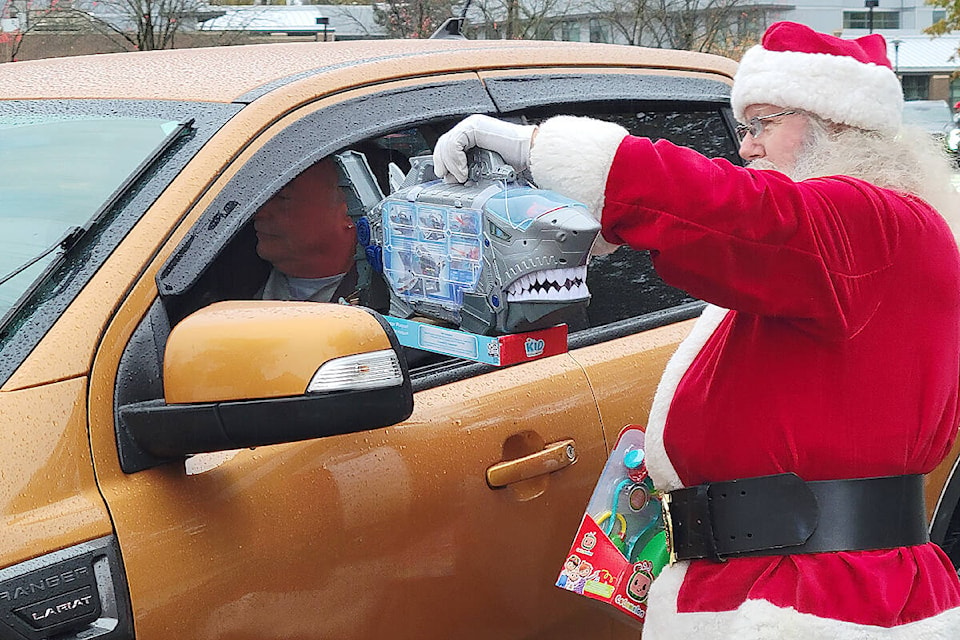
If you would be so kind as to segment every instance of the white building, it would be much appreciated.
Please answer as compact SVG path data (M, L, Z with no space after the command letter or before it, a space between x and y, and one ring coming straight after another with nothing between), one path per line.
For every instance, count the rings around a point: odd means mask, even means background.
M199 24L198 31L241 31L251 33L282 35L313 35L319 40L334 40L377 39L386 37L386 30L375 21L373 5L223 5L219 7L225 14Z

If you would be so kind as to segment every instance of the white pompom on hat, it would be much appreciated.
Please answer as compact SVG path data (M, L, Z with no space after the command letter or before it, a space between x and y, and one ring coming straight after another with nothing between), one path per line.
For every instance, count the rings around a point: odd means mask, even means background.
M732 108L737 121L745 122L744 111L750 105L767 104L810 112L831 121L873 131L894 133L900 128L903 105L902 87L892 68L886 53L886 42L880 34L873 34L852 40L847 40L816 32L805 25L789 22L778 22L768 28L760 44L749 49L742 59L735 77L731 95Z

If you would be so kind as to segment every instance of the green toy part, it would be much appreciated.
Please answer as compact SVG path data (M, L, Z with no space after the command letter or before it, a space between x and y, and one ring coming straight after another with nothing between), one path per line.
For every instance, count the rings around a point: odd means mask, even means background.
M652 565L652 573L655 578L668 563L669 559L669 553L667 548L666 531L660 530L651 539L639 552L633 560L634 563L644 560L648 560Z

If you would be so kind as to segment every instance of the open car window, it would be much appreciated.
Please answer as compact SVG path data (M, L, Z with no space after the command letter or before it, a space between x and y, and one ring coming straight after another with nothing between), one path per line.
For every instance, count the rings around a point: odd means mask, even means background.
M593 257L589 266L587 284L592 296L585 317L570 323L570 332L585 332L692 302L693 298L681 291L663 283L653 268L648 253L622 247L612 254ZM665 139L692 147L707 155L737 161L735 142L729 131L729 125L720 108L679 110L646 108L610 109L608 105L590 106L581 105L574 111L620 124L633 134ZM199 299L178 315L218 299L249 298L261 287L270 267L256 256L256 237L249 221L205 274L196 288ZM391 171L404 173L410 169L410 158L430 154L439 134L455 124L457 119L406 127L368 138L346 147L364 155L382 192L389 195L391 188ZM538 122L553 115L557 109L541 109L508 116L519 121ZM253 278L255 282L243 282L243 278Z
M270 268L256 255L256 239L251 222L255 211L294 177L323 158L348 150L363 153L384 196L391 194L391 184L411 170L411 158L430 154L439 136L470 113L485 113L517 122L537 123L555 115L582 115L618 123L634 134L688 146L708 156L739 162L734 124L728 105L729 86L713 79L645 77L638 83L636 76L545 74L515 82L508 78L492 78L482 84L473 79L431 83L416 89L388 88L374 95L348 99L323 109L306 108L302 117L270 135L253 158L245 162L212 201L157 277L161 301L172 326L191 312L216 300L250 299ZM586 274L592 300L579 316L567 318L571 348L593 344L649 328L650 322L665 324L695 315L701 305L687 294L664 284L652 267L648 253L621 248L612 254L593 258ZM584 81L590 80L591 91L584 93Z

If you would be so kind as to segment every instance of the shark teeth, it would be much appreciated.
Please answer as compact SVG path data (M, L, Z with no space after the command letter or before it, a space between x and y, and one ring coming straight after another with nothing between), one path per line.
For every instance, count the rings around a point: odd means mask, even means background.
M585 299L590 296L586 283L587 266L551 269L542 270L525 274L511 283L506 289L506 299L510 302L545 301L573 301Z

